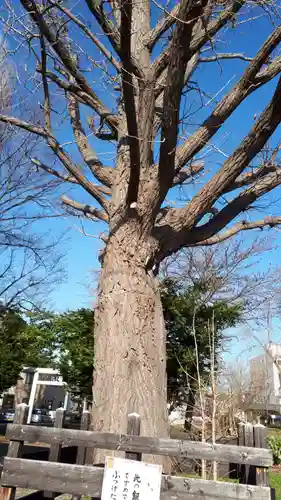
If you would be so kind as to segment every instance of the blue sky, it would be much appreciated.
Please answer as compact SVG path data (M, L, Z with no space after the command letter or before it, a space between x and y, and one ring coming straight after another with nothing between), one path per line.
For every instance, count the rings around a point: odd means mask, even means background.
M49 306L58 311L94 305L95 299L95 290L99 269L98 255L103 243L97 238L104 228L102 224L91 223L86 221L84 227L86 232L92 234L89 238L79 232L79 220L69 217L65 217L55 220L47 220L39 224L43 232L49 231L58 236L67 229L67 236L63 246L66 254L65 261L66 281L57 287L48 297ZM212 173L220 166L225 157L231 153L254 123L254 116L262 111L271 97L276 83L276 79L249 97L230 118L223 129L216 135L215 144L222 150L223 154L214 152L205 159L205 167ZM253 56L272 30L272 25L269 17L265 16L249 24L242 24L237 31L229 26L217 51L226 52L230 50L226 42L231 42L231 52L244 52L249 56ZM214 95L225 85L219 96L227 92L242 73L247 63L236 60L202 65L193 78L198 81L206 94ZM278 190L264 199L263 215L276 214L281 214L280 191ZM96 82L95 89L103 100L110 106L113 102L112 94L99 81L99 74L97 70L93 70L88 76ZM107 164L112 164L114 156L114 148L104 143L93 141L95 148ZM30 71L31 58L27 51L21 53L21 57L16 57L16 62L20 75L24 75L27 63ZM262 270L279 263L279 249L265 255L261 266ZM201 122L210 112L211 106L205 106L195 116L192 123L186 132L191 133L197 123ZM72 141L72 134L69 125L59 127L58 139L63 143ZM195 110L199 102L199 97L194 90L185 100ZM77 200L83 202L89 202L89 196L76 188L71 190ZM81 161L73 145L65 146L77 162ZM168 198L171 202L176 202L178 198L178 193L174 192ZM281 244L280 233L276 231L276 246ZM236 352L241 345L242 330L240 331L240 344L233 345ZM187 197L197 190L198 186L185 193ZM157 9L154 4L153 11L153 22L155 22ZM90 18L82 8L81 12L90 23ZM97 55L91 44L91 52L94 59ZM280 130L273 139L272 144L276 141L280 135ZM87 46L82 47L88 54L89 46L87 41ZM18 0L12 3L15 7L19 5ZM4 6L4 1L0 0L0 8ZM250 234L244 237L251 239ZM84 43L78 39L79 44ZM258 336L262 337L261 331ZM102 41L106 43L103 36Z

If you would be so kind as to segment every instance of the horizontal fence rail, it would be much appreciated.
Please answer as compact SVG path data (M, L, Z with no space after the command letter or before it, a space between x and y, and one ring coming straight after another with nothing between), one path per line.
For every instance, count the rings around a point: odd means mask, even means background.
M84 446L102 449L124 451L134 453L138 453L199 459L213 461L230 462L239 464L252 465L263 467L269 467L273 464L271 451L265 449L222 444L214 444L179 440L116 434L85 431L79 431L67 429L60 429L10 424L7 429L6 436L12 441L41 442L53 445L68 446Z
M2 477L2 486L38 489L44 488L49 491L54 491L77 495L85 495L93 497L100 497L104 472L102 468L90 466L83 466L31 460L16 458L5 458L4 469ZM172 476L163 476L161 488L161 500L194 500L195 498L213 500L270 500L270 492L269 488L212 481L176 477Z

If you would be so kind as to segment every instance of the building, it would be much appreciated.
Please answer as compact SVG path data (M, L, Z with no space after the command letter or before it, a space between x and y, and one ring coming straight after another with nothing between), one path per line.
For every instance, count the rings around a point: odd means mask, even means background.
M65 386L63 379L58 370L50 368L33 368L25 367L20 375L16 385L10 389L0 397L0 407L7 408L14 408L21 403L25 403L29 405L29 412L28 423L30 422L32 411L34 407L41 408L45 408L54 411L59 407L63 407L67 410L69 410L71 406L71 400Z
M263 409L273 412L276 411L279 413L281 408L281 344L270 343L265 346L263 354L254 358L250 361L251 391L253 395L253 405L259 406Z

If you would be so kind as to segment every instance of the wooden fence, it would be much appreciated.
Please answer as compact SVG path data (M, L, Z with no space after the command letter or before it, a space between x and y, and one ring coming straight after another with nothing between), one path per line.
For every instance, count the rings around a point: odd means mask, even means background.
M99 467L85 465L87 448L96 448L123 451L127 459L142 460L142 454L149 454L212 461L235 463L239 464L241 474L244 469L255 473L255 485L230 483L163 475L161 490L161 500L192 500L196 498L204 500L271 500L271 492L268 486L268 469L272 464L272 456L268 449L260 447L202 443L189 441L140 436L140 417L135 414L129 415L127 434L123 435L87 431L90 419L84 415L81 426L86 430L63 429L63 410L58 411L54 428L41 427L25 425L28 409L26 405L20 405L17 410L14 423L8 425L6 434L10 441L8 454L5 458L1 480L0 500L14 500L17 488L39 490L32 500L54 497L62 493L70 494L76 500L85 495L95 498L100 498L104 471ZM22 453L24 442L34 443L35 442L50 444L49 462L24 459ZM63 446L78 446L78 451L75 465L60 463L60 455Z

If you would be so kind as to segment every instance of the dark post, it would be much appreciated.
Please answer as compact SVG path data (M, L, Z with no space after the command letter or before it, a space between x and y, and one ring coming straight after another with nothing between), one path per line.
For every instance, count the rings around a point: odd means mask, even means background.
M140 429L141 421L140 416L136 413L132 413L128 415L127 428L127 435L135 435L139 436L140 434ZM125 458L132 460L141 461L142 459L142 454L140 453L126 452L125 454Z
M239 423L238 430L238 446L245 446L245 435L244 433L245 423ZM237 464L238 478L240 483L245 483L245 476L246 472L245 469L245 465L241 464Z
M49 457L49 461L52 462L58 462L60 461L61 449L61 445L59 444L52 444L50 448ZM56 428L63 428L64 424L65 416L65 411L63 408L59 408L56 410L54 426ZM47 498L55 498L56 494L56 493L45 491L44 493L44 497Z
M89 430L91 418L91 416L90 412L86 410L87 411L83 411L81 418L80 430ZM86 460L86 457L87 447L81 446L79 446L77 451L76 464L79 465L84 465ZM79 500L81 499L81 495L73 495L71 500Z
M13 422L15 424L26 424L27 421L29 406L23 403L17 406ZM21 458L22 456L24 441L10 441L8 449L7 456L11 458ZM0 488L0 496L1 500L14 500L16 493L16 488Z

